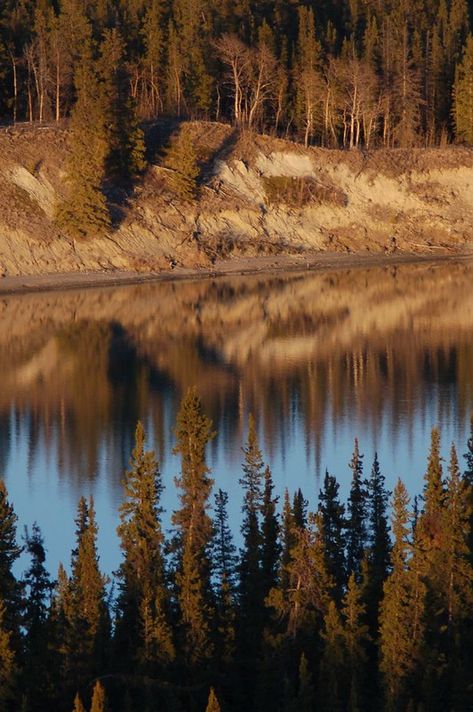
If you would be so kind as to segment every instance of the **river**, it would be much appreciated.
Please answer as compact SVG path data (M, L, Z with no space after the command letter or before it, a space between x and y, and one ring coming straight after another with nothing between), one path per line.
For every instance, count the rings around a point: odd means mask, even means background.
M473 264L446 262L211 279L8 296L0 300L0 362L2 378L0 393L0 467L19 518L19 533L36 519L45 537L49 569L55 573L59 560L68 565L74 541L74 515L79 496L93 494L100 528L99 545L102 569L110 574L120 561L116 530L122 476L130 454L136 420L141 419L160 460L164 483L165 524L178 501L173 479L180 467L172 452L174 441L172 429L180 398L189 386L196 385L218 434L207 455L216 485L229 492L231 521L237 537L242 496L238 482L249 411L256 415L262 450L273 472L278 494L301 487L313 507L325 468L338 477L343 495L348 492L353 439L358 436L367 474L376 450L390 489L401 475L412 495L420 493L432 426L440 426L445 458L453 440L464 453L473 401Z

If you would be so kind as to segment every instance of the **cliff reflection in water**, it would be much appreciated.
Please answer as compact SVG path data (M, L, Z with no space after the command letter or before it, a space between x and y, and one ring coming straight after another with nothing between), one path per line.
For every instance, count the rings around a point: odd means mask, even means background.
M317 459L328 424L335 431L340 421L352 422L351 436L365 432L374 443L381 424L388 424L394 440L400 424L411 434L415 419L424 419L435 401L434 420L440 425L452 419L463 429L472 409L473 361L473 268L466 264L441 263L281 276L251 277L176 283L162 283L82 292L48 293L4 298L0 305L0 364L2 375L0 398L2 456L5 466L11 441L11 429L20 423L28 432L28 461L33 463L38 445L55 451L60 476L74 478L78 491L85 479L94 477L103 449L107 452L109 476L119 481L130 451L133 430L138 417L152 425L158 450L163 458L172 448L171 428L180 395L190 385L195 383L226 447L238 454L250 409L258 414L268 457L289 441L294 414L300 419L306 452Z

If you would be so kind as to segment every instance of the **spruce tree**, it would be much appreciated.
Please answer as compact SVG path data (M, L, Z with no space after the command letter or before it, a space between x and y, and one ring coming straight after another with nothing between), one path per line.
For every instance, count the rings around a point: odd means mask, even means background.
M455 133L457 140L471 144L473 141L473 37L469 35L466 42L461 63L456 68L453 90L453 116L455 128Z
M15 661L15 656L12 641L12 636L8 628L7 619L7 610L4 602L0 597L0 709L7 711L14 708L9 706L14 698L16 677L17 671Z
M353 712L366 708L367 697L366 693L367 679L366 674L367 652L367 644L369 640L368 627L365 622L366 612L365 606L362 601L360 586L356 582L353 572L349 578L347 590L343 602L342 614L344 622L344 635L349 678L348 683L348 689L349 709Z
M299 712L311 712L313 708L315 700L315 694L313 680L308 661L304 653L302 653L300 659L298 674L298 690L295 707L293 708Z
M105 31L100 48L99 73L104 106L107 140L106 175L116 183L128 188L132 182L145 167L144 154L144 140L143 133L137 123L134 103L129 91L130 78L127 69L125 53L125 43L116 27Z
M103 183L105 176L105 163L108 153L108 143L105 106L99 79L94 62L91 39L83 45L81 60L76 71L75 80L77 99L71 115L70 136L70 154L67 161L66 170L68 187L66 199L57 208L57 223L64 232L74 238L93 238L104 234L110 229L110 217L103 191Z
M293 502L293 510L294 522L295 526L301 529L305 528L307 521L307 514L308 502L304 497L302 492L300 488L294 493Z
M5 607L3 623L7 631L17 636L18 630L21 596L21 587L14 574L13 569L15 563L21 553L22 549L17 543L16 536L17 516L8 498L8 493L4 481L0 479L0 599Z
M268 605L274 609L284 626L286 635L290 638L295 639L299 637L313 639L320 626L321 620L327 611L327 607L333 587L333 583L327 569L322 519L320 514L310 514L307 529L295 531L295 543L290 552L290 561L286 568L287 586L284 590L280 587L273 589L268 597Z
M380 670L383 676L387 711L400 709L407 703L409 686L416 670L423 641L423 624L425 589L417 570L412 564L412 545L410 541L410 516L408 511L409 499L407 491L399 479L394 489L392 507L392 529L394 540L391 556L392 571L384 585L384 594L380 608Z
M23 578L23 583L25 590L25 602L22 623L25 633L21 684L30 712L41 711L47 704L48 697L51 695L53 662L50 653L52 633L49 618L49 607L54 585L45 566L46 557L42 535L38 526L34 523L31 536L26 529L25 535L26 549L31 558L31 563Z
M281 547L280 570L279 576L281 589L286 591L288 584L288 567L291 560L291 552L296 542L296 525L288 491L286 487L284 495L284 499L282 515L281 532Z
M248 425L248 436L244 451L243 475L239 482L244 489L243 518L241 529L243 540L243 546L240 552L239 573L239 600L240 616L239 627L242 645L249 646L252 651L257 644L262 623L261 616L261 608L264 597L262 578L261 558L262 536L260 518L261 507L262 509L264 465L257 435L255 421L250 413Z
M447 596L449 653L448 688L452 704L459 708L471 706L473 694L470 683L471 671L473 664L473 570L471 542L472 538L471 524L472 520L472 487L468 479L464 477L460 478L455 449L453 445L452 448L446 497L447 519L448 552L445 578L448 582L448 592Z
M346 570L345 547L346 543L345 532L346 523L345 518L345 508L339 499L339 485L334 477L326 471L323 486L319 493L319 511L322 518L325 545L327 570L332 577L335 585L334 594L336 600L339 604L342 600L346 579Z
M93 498L88 501L83 497L79 501L76 522L76 548L72 551L70 579L61 569L58 576L59 598L59 607L63 624L63 635L62 652L64 669L66 673L66 687L70 690L80 690L103 666L110 633L110 626L105 587L107 580L100 572L97 548L97 529Z
M353 456L349 466L352 471L352 479L347 508L347 572L349 576L353 572L358 582L360 578L361 568L361 563L363 559L367 542L367 530L366 513L367 500L366 483L363 479L363 455L360 454L358 440L355 439Z
M80 697L78 693L77 693L74 699L74 706L72 712L86 712L85 708Z
M181 642L183 659L190 670L197 669L212 657L212 649L210 631L211 605L210 595L211 591L209 549L213 535L213 525L208 513L209 502L213 481L209 476L210 471L206 463L206 447L215 435L210 419L203 413L201 401L195 388L190 388L182 400L175 428L177 443L173 452L181 457L181 474L175 481L180 493L180 509L174 512L172 520L177 532L178 566L176 574L176 583L181 629Z
M198 192L197 180L199 173L198 160L190 130L185 127L183 127L171 137L170 143L164 154L163 162L163 166L169 170L168 177L168 182L171 189L182 199L188 201L192 201L196 199Z
M135 433L135 444L131 455L130 468L124 477L124 501L120 508L120 524L117 530L123 555L123 560L118 571L119 581L118 612L116 626L117 655L126 667L136 664L149 674L161 670L173 660L175 655L173 639L169 621L170 604L166 576L164 556L164 537L161 527L162 508L160 503L163 487L160 472L154 451L145 451L145 434L142 424L138 422Z
M220 489L215 495L215 505L213 555L214 575L216 579L216 589L215 594L217 614L218 639L217 648L217 660L228 666L234 658L235 648L235 602L237 581L236 580L237 556L228 522L227 506L228 495Z
M431 445L429 454L427 471L424 477L425 484L423 494L424 506L423 517L433 521L443 510L445 495L442 466L440 452L440 434L437 428L433 428L431 435Z
M470 431L467 446L467 452L462 456L466 461L466 467L463 474L464 489L467 499L469 515L467 542L471 564L473 564L473 414L470 420Z
M327 611L324 617L323 627L321 634L323 641L323 648L318 689L319 695L319 705L323 710L339 712L344 708L344 703L346 680L346 661L344 631L341 617L333 600L329 600Z
M91 705L90 712L107 712L107 703L105 690L101 682L97 680L94 686Z
M463 652L470 646L462 644L462 636L468 629L467 622L473 612L473 570L468 559L467 537L468 529L468 500L462 486L455 447L452 443L449 467L449 473L446 483L442 483L442 505L430 519L425 512L421 515L416 532L416 554L426 587L426 623L425 627L426 651L424 658L423 691L424 703L432 710L440 709L440 700L450 696L454 688L457 703L468 694L466 680L461 679L460 671L468 659ZM435 515L435 526L432 520Z
M262 593L264 598L269 593L270 589L276 586L278 578L278 566L281 549L279 541L279 524L276 509L278 498L273 496L274 486L271 473L270 468L266 466L264 474L264 486L261 513L262 517L261 530L262 545L261 548L261 561Z
M369 527L368 538L368 561L366 601L367 605L367 617L372 635L377 637L378 627L378 611L383 591L383 583L387 576L389 568L391 546L387 511L390 493L385 489L385 479L380 469L377 453L375 453L371 474L367 484L368 499L367 503L368 523Z
M220 712L221 708L216 695L213 686L210 690L207 704L205 712Z
M470 509L469 496L467 485L460 475L458 460L455 447L452 442L448 477L446 482L445 511L446 522L445 531L446 535L445 550L444 582L446 598L445 605L447 613L448 629L450 637L454 639L454 629L461 625L463 620L469 618L473 613L473 567L469 559L469 550L468 545Z

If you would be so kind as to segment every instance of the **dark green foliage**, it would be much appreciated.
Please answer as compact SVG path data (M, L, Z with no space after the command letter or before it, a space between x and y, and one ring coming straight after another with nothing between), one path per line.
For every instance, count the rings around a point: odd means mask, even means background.
M163 550L164 540L160 522L162 511L160 500L163 488L157 461L154 452L145 450L145 435L142 425L138 423L135 435L135 443L130 464L130 470L125 474L124 487L125 499L120 509L120 524L117 531L120 538L123 558L119 571L119 595L117 603L116 640L118 663L134 666L149 673L163 668L174 659L174 647L168 619L170 603L167 589Z
M388 506L390 493L385 489L385 479L380 469L377 453L375 453L371 474L367 484L368 498L367 502L368 518L368 569L367 573L368 579L366 583L367 589L365 593L367 604L367 613L371 634L376 636L378 629L378 608L382 597L383 583L389 571L391 545L388 520Z
M360 454L359 449L358 440L355 439L354 449L352 459L349 466L352 471L352 479L347 508L347 571L348 575L354 573L357 580L359 580L361 573L361 565L367 544L367 497L366 484L363 478L363 455Z
M71 117L70 155L67 166L68 192L65 201L58 206L57 219L58 225L68 234L75 238L91 238L105 234L110 227L110 217L102 189L105 176L105 164L108 153L107 117L99 79L93 58L90 40L85 46L75 77L77 99Z
M180 509L174 512L172 520L177 531L176 542L178 562L176 576L177 599L180 617L180 645L184 661L190 674L206 666L213 653L210 632L212 614L210 561L209 557L213 535L213 524L208 512L213 480L209 477L210 471L206 463L206 447L215 434L212 430L212 423L203 412L201 402L195 388L190 388L183 399L177 418L175 431L177 443L173 451L181 457L181 474L175 481L180 491Z
M235 649L235 627L237 576L237 561L236 548L233 543L232 535L228 523L227 505L228 495L220 489L215 495L214 518L213 564L216 581L216 588L215 593L217 620L217 660L220 666L229 664L233 661Z
M333 579L335 586L334 592L338 603L342 600L346 580L345 539L345 506L339 502L339 486L335 478L326 471L323 486L319 494L319 509L322 519L325 544L326 560L327 569Z
M62 632L60 650L63 668L66 674L65 687L72 694L74 690L82 690L88 682L104 666L104 660L108 653L110 629L109 615L105 587L107 580L100 572L97 548L97 527L93 499L87 501L83 496L79 501L76 522L76 548L72 551L71 562L71 576L67 577L63 570L58 576L58 607L61 612Z
M22 687L25 697L28 701L28 709L32 712L41 711L47 703L48 699L54 694L53 661L50 650L52 629L49 618L49 609L54 585L45 566L46 555L42 536L38 526L33 524L32 533L25 532L26 551L31 558L31 563L23 578L23 582L26 599L23 616L22 623L26 633L26 641L22 674Z
M199 171L197 156L190 131L185 126L181 130L172 136L170 144L166 150L164 155L163 164L169 171L167 178L170 187L182 200L192 200L196 198L198 189L197 182Z
M473 415L470 422L470 432L467 444L467 451L463 456L466 461L466 467L463 475L463 479L465 483L466 494L468 503L469 513L469 524L468 547L471 554L471 560L473 564Z
M294 525L300 529L304 529L306 525L307 521L307 512L308 504L307 499L306 501L300 488L294 493L293 503L293 507Z
M8 493L4 482L0 478L0 600L5 607L3 623L7 630L11 632L17 631L17 627L19 623L20 598L21 590L20 585L13 572L13 567L21 552L21 547L17 545L16 534L17 516L8 498Z
M123 557L118 573L112 620L97 550L97 529L93 500L80 499L76 519L76 544L71 557L70 576L61 565L55 585L48 576L42 536L36 524L24 540L31 560L20 585L12 570L21 551L16 542L16 517L2 482L0 488L0 712L55 710L81 712L219 712L300 712L381 710L469 710L472 706L471 668L473 661L473 576L471 543L470 472L461 476L455 446L451 446L448 472L444 478L438 430L433 431L421 509L413 532L410 500L401 480L395 487L391 507L392 544L387 523L387 492L376 456L368 483L362 480L362 462L357 442L351 464L353 479L349 495L347 519L335 478L326 473L316 513L311 513L300 489L292 501L287 490L280 514L269 467L264 466L254 419L250 418L241 482L244 493L241 552L237 558L228 521L228 495L218 489L211 517L210 500L213 485L205 453L214 432L195 389L187 391L177 417L175 453L180 456L179 505L172 518L173 534L168 540L162 524L162 481L155 455L145 448L145 433L139 422L129 469L125 476L118 531ZM352 564L348 576L344 553L346 537Z
M214 690L215 689L211 688L209 694L208 702L206 707L205 712L221 712L221 708Z
M126 64L125 44L118 30L115 28L105 31L100 49L99 72L105 110L105 121L108 143L106 161L106 177L126 186L131 185L132 181L145 168L144 155L144 137L136 119L134 103L129 91L130 78Z
M267 0L261 3L248 0L99 0L95 2L36 0L5 0L0 9L0 120L58 121L73 114L85 122L88 114L72 109L81 94L80 64L85 45L92 40L93 59L101 64L109 98L114 95L114 107L107 111L113 149L106 164L111 176L127 183L141 170L142 144L134 116L135 106L140 119L154 119L157 115L222 120L324 146L352 147L434 145L450 138L471 141L471 22L467 0L418 3L414 8L405 3L328 3L299 5L292 0ZM277 176L266 184L269 201L283 199L298 207L309 200L343 205L346 197L326 186L301 178L283 179ZM83 191L88 200L86 221L69 205L70 232L92 235L107 227L106 215L95 194L101 186L89 178L94 190ZM89 67L92 88L94 67Z
M264 473L264 488L263 492L261 536L262 536L261 559L262 590L264 598L277 583L278 579L278 569L280 553L281 548L279 542L279 525L276 510L278 497L274 497L273 493L274 487L270 470L267 466Z

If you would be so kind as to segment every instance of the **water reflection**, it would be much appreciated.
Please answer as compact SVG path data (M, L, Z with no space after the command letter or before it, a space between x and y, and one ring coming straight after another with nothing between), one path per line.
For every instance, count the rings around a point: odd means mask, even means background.
M443 427L446 439L464 439L472 405L473 369L473 267L467 264L440 263L274 276L258 276L190 282L152 284L76 292L37 294L3 298L0 303L0 366L3 380L0 395L0 465L6 473L9 487L30 522L41 508L39 499L59 502L63 512L70 512L78 495L92 490L107 509L111 529L120 490L121 472L130 452L132 431L138 417L145 421L162 460L170 486L177 466L168 456L172 447L172 425L180 396L190 384L196 384L221 436L213 445L212 461L218 485L234 491L234 512L239 508L237 487L240 447L249 410L257 414L268 460L272 461L280 487L305 485L315 492L314 476L327 464L343 480L353 437L358 434L369 458L376 447L386 470L395 474L417 467L416 489L420 486L428 432L433 422Z

